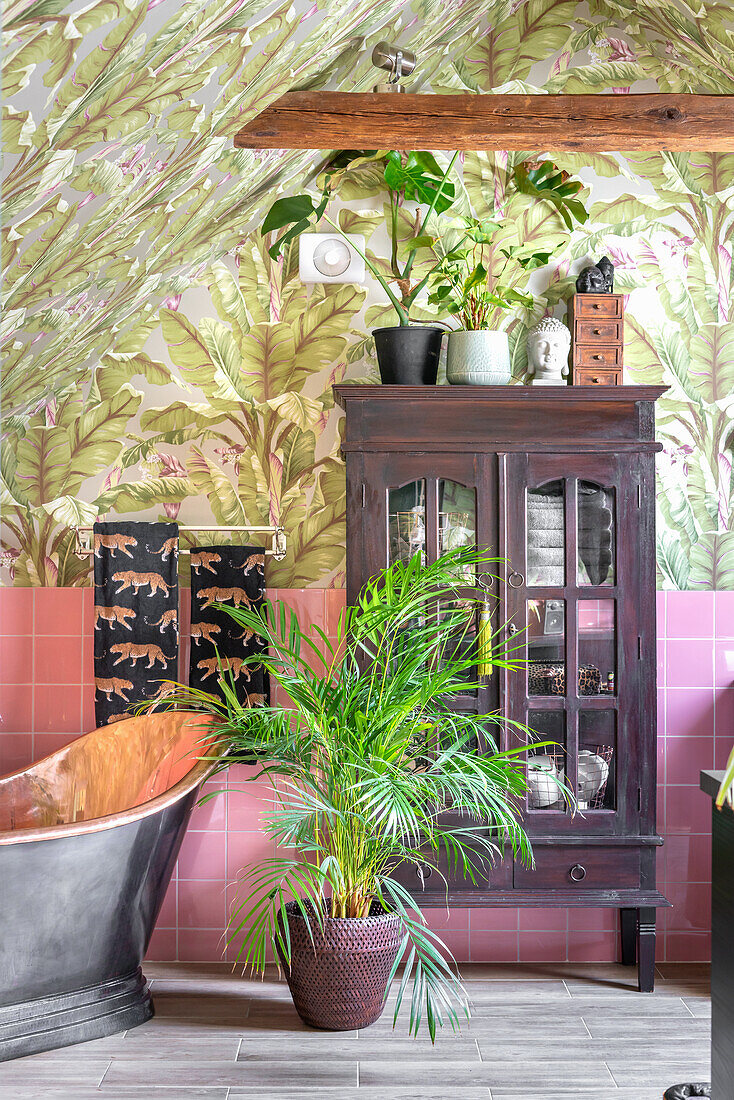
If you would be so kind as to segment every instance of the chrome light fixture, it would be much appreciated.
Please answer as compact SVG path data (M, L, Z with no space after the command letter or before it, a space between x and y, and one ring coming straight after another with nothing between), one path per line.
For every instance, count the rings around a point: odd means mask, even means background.
M381 41L374 47L371 57L372 62L375 67L389 71L388 80L381 82L374 87L374 92L404 92L405 88L399 83L404 76L409 76L414 70L416 66L416 55L411 52L386 41Z

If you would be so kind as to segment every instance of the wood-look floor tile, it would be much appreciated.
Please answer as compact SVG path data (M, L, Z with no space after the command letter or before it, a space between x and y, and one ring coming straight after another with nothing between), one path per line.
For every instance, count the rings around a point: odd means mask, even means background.
M565 1041L559 1038L549 1039L544 1033L534 1030L533 1036L502 1043L501 1052L491 1040L481 1039L476 1040L483 1061L500 1060L516 1063L537 1060L545 1062L565 1062L571 1059L575 1062L618 1062L627 1059L633 1062L649 1062L654 1059L664 1062L689 1061L695 1063L707 1059L709 1046L705 1040L684 1036L662 1040L649 1038L643 1028L635 1039L596 1039L586 1038Z
M383 1086L375 1087L361 1087L354 1089L340 1089L312 1090L305 1085L295 1089L264 1088L256 1090L236 1087L230 1090L228 1100L269 1100L305 1100L317 1096L317 1092L327 1100L447 1100L447 1091L443 1085L435 1089L427 1086L387 1088ZM488 1087L480 1086L467 1088L462 1087L460 1091L460 1100L490 1100L490 1091Z
M285 1061L301 1059L348 1059L352 1061L378 1061L384 1058L408 1062L424 1062L432 1064L440 1060L480 1061L476 1042L471 1038L456 1036L441 1036L433 1047L428 1039L415 1039L393 1035L370 1038L369 1028L354 1039L343 1039L340 1033L318 1033L306 1042L301 1042L301 1036L288 1035L276 1041L266 1035L261 1037L247 1037L242 1040L237 1057L239 1061Z
M682 999L683 1003L695 1018L710 1019L711 1015L711 1002L709 996L692 996L684 995Z
M200 1088L190 1088L178 1085L175 1089L145 1085L130 1088L118 1086L110 1090L103 1083L101 1088L75 1085L72 1090L67 1085L28 1084L7 1086L0 1084L0 1100L101 1100L105 1098L109 1100L228 1100L228 1089L224 1087Z
M115 1059L104 1077L103 1087L155 1085L199 1087L206 1086L228 1087L269 1088L303 1086L307 1080L310 1089L355 1087L358 1083L356 1059L339 1063L331 1060L310 1060L305 1073L303 1062L297 1058L290 1062L279 1061L259 1062L233 1062L162 1059L156 1066L147 1061L143 1062Z
M583 1019L593 1039L634 1040L642 1036L654 1043L679 1040L683 1038L707 1045L710 1041L711 1028L709 1020L701 1018L684 1020L677 1016L670 1018L664 1017L640 1019L631 1014L625 1017L609 1018L603 1014L589 1015Z
M532 1062L514 1063L502 1060L497 1060L466 1064L460 1061L445 1061L416 1065L390 1061L387 1057L376 1063L365 1063L360 1060L359 1069L360 1086L381 1086L387 1089L411 1085L415 1088L423 1084L435 1088L441 1084L460 1096L464 1087L484 1085L491 1089L508 1086L525 1088L530 1096L538 1087L559 1089L567 1085L577 1088L585 1087L592 1082L599 1087L606 1083L608 1091L612 1092L615 1086L604 1062L579 1064L568 1058L563 1063L543 1061L542 1053Z
M652 1063L649 1059L643 1062L617 1061L607 1063L618 1088L629 1088L657 1087L662 1092L671 1086L680 1083L705 1081L710 1080L710 1060L687 1061L683 1059L669 1062L656 1061Z
M660 1088L648 1089L610 1089L608 1083L600 1086L588 1085L584 1086L580 1089L566 1089L547 1091L543 1089L532 1092L532 1100L661 1100L662 1094ZM530 1100L524 1088L514 1089L509 1088L492 1089L491 1100Z
M711 963L659 963L656 967L657 971L664 980L690 978L710 982L711 968Z
M235 1061L240 1043L239 1034L232 1032L221 1036L216 1028L205 1031L194 1031L185 1036L177 1035L166 1035L163 1048L160 1030L137 1035L130 1033L123 1043L113 1050L114 1059L137 1059L149 1061L158 1061L170 1059L174 1061L191 1059L198 1060Z
M110 1064L110 1057L91 1059L41 1060L26 1058L17 1059L0 1063L0 1083L4 1088L16 1084L52 1085L57 1088L66 1087L67 1091L73 1087L89 1086L96 1087L102 1079Z

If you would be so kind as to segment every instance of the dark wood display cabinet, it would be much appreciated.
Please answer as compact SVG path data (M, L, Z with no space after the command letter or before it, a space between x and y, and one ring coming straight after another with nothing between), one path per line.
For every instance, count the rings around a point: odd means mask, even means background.
M662 387L430 387L338 385L334 395L347 414L343 449L347 471L347 600L353 601L364 582L392 561L421 553L426 561L462 544L489 550L502 559L495 598L495 624L512 635L527 669L468 680L467 694L456 697L456 706L484 714L496 710L534 733L522 733L508 723L498 736L502 748L530 736L525 824L533 843L535 866L531 869L506 857L474 882L446 868L450 904L461 906L610 907L620 910L622 962L638 965L640 990L653 990L656 908L669 904L656 888L656 771L655 470L654 403ZM446 884L426 868L406 868L405 882L422 887L424 904L446 905ZM567 781L579 804L574 814L559 796L554 774ZM531 750L535 741L550 741L558 748ZM477 628L472 603L468 635Z

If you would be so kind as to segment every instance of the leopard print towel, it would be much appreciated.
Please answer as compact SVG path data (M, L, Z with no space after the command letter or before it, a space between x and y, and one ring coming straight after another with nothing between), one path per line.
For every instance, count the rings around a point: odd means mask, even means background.
M225 612L214 607L215 603L220 602L236 608L256 609L263 603L265 551L260 547L212 546L191 548L191 647L189 685L222 697L220 674L225 671L227 681L234 683L240 702L255 704L267 702L269 680L261 667L244 664L244 659L262 651L261 643L251 632L243 629Z
M128 707L152 697L161 690L161 681L177 678L178 636L178 582L177 577L178 527L175 523L100 522L94 525L94 570L95 592L94 627L95 714L98 727L129 717Z

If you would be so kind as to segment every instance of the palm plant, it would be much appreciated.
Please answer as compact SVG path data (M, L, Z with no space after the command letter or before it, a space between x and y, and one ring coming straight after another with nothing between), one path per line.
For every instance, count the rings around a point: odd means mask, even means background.
M725 803L734 808L734 748L728 759L724 774L716 800L716 805L720 810Z
M489 569L495 560L462 547L423 567L419 557L395 563L367 584L354 606L342 612L333 642L318 627L312 637L282 605L265 601L260 612L221 606L241 627L262 636L268 651L249 660L263 664L273 680L292 698L294 710L279 706L243 707L223 676L224 700L178 685L169 701L218 715L228 754L215 765L222 770L237 762L258 763L252 778L272 781L272 809L264 817L265 831L294 856L277 855L244 872L237 906L230 919L231 939L240 941L238 959L263 972L271 946L286 963L291 955L287 923L281 916L287 901L294 899L304 918L323 927L325 917L361 918L377 910L398 912L405 937L391 976L407 950L395 1011L396 1019L412 973L410 1032L417 1034L424 1010L431 1038L446 1019L455 1028L459 1009L469 1015L467 1000L450 952L426 923L414 898L394 873L404 864L430 865L438 876L440 855L474 881L478 868L488 869L505 844L527 864L533 856L519 815L526 788L521 748L499 750L489 731L505 724L500 715L452 712L451 699L477 685L466 681L477 673L477 647L468 632L477 603L466 586L467 574ZM489 628L480 639L482 666L516 669L518 662ZM489 752L475 753L476 743L489 744Z

